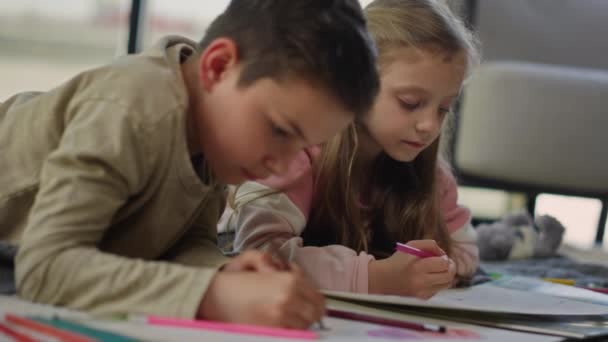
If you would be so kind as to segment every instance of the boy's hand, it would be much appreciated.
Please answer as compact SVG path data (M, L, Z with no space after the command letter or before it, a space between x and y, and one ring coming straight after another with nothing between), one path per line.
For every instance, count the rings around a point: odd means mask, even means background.
M211 282L199 307L197 318L248 324L252 324L299 329L305 329L322 317L325 311L325 300L323 296L304 276L300 268L292 263L290 271L244 272L218 272Z
M422 299L428 299L441 290L451 287L456 273L456 267L454 261L448 258L434 240L417 240L408 242L410 246L439 255L435 257L421 258L397 251L389 258L382 260L372 260L369 265L369 293L377 293L416 297Z
M255 250L247 250L234 258L229 262L223 266L222 271L233 272L247 271L268 272L280 271L289 269L289 265L284 261L281 258L275 257L269 254Z

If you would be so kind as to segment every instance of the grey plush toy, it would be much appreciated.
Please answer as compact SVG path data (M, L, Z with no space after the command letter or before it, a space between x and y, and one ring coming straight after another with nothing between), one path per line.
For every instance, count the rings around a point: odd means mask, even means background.
M500 220L490 224L481 224L476 227L480 257L482 260L491 261L511 259L538 258L553 256L560 245L565 229L561 223L553 217L548 215L537 216L535 220L526 212L519 212L507 215Z

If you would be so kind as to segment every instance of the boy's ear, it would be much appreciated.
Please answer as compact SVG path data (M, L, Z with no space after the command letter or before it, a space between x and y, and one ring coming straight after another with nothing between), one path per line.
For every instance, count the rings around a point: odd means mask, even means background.
M237 65L238 59L238 50L236 44L233 40L226 38L219 38L214 40L204 49L199 58L199 63L198 67L199 71L199 78L204 89L207 90L211 90L216 83L226 76L226 72L230 70Z

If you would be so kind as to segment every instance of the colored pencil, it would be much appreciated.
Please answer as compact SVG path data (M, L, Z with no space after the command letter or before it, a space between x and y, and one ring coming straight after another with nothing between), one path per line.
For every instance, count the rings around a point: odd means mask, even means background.
M435 257L439 256L432 253L425 251L419 249L408 245L397 242L396 245L396 250L402 252L421 258Z
M5 316L5 320L10 323L41 333L45 335L57 338L63 342L95 342L95 340L84 336L59 329L52 327L52 326L35 321L28 318L18 316L13 314L7 313Z
M298 339L318 339L319 335L315 332L307 330L302 330L278 328L267 327L251 325L227 323L211 321L184 319L173 318L154 316L146 316L144 322L151 325L162 326L188 328L221 332L259 336Z
M439 333L444 333L447 331L446 327L441 325L412 322L402 320L383 318L364 314L332 309L327 309L327 316L333 317L364 322L412 330Z
M12 339L18 342L37 342L36 340L22 333L15 330L1 322L0 323L0 333L2 333L6 335Z
M581 288L597 292L599 293L608 294L608 288L590 287L581 287Z
M130 337L88 326L84 324L56 317L51 318L51 319L39 317L27 317L40 323L49 325L59 329L73 332L81 335L90 337L99 342L137 342L138 340Z
M542 278L543 281L559 284L572 286L575 285L576 280L572 279L553 278Z

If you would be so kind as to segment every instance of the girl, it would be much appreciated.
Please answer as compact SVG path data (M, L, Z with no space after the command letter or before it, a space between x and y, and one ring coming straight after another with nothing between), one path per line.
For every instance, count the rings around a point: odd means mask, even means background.
M456 184L447 164L438 158L439 138L442 125L459 93L467 71L478 60L472 36L443 2L428 0L375 0L365 10L369 28L378 49L381 78L380 93L370 114L324 145L305 150L290 167L287 177L272 177L259 182L247 182L233 191L231 203L220 221L220 230L236 230L235 249L272 249L300 265L323 289L403 295L429 298L437 292L454 284L454 276L469 277L478 266L478 252L468 210L457 205ZM412 246L435 253L437 257L421 259L394 250L395 242L407 242Z

